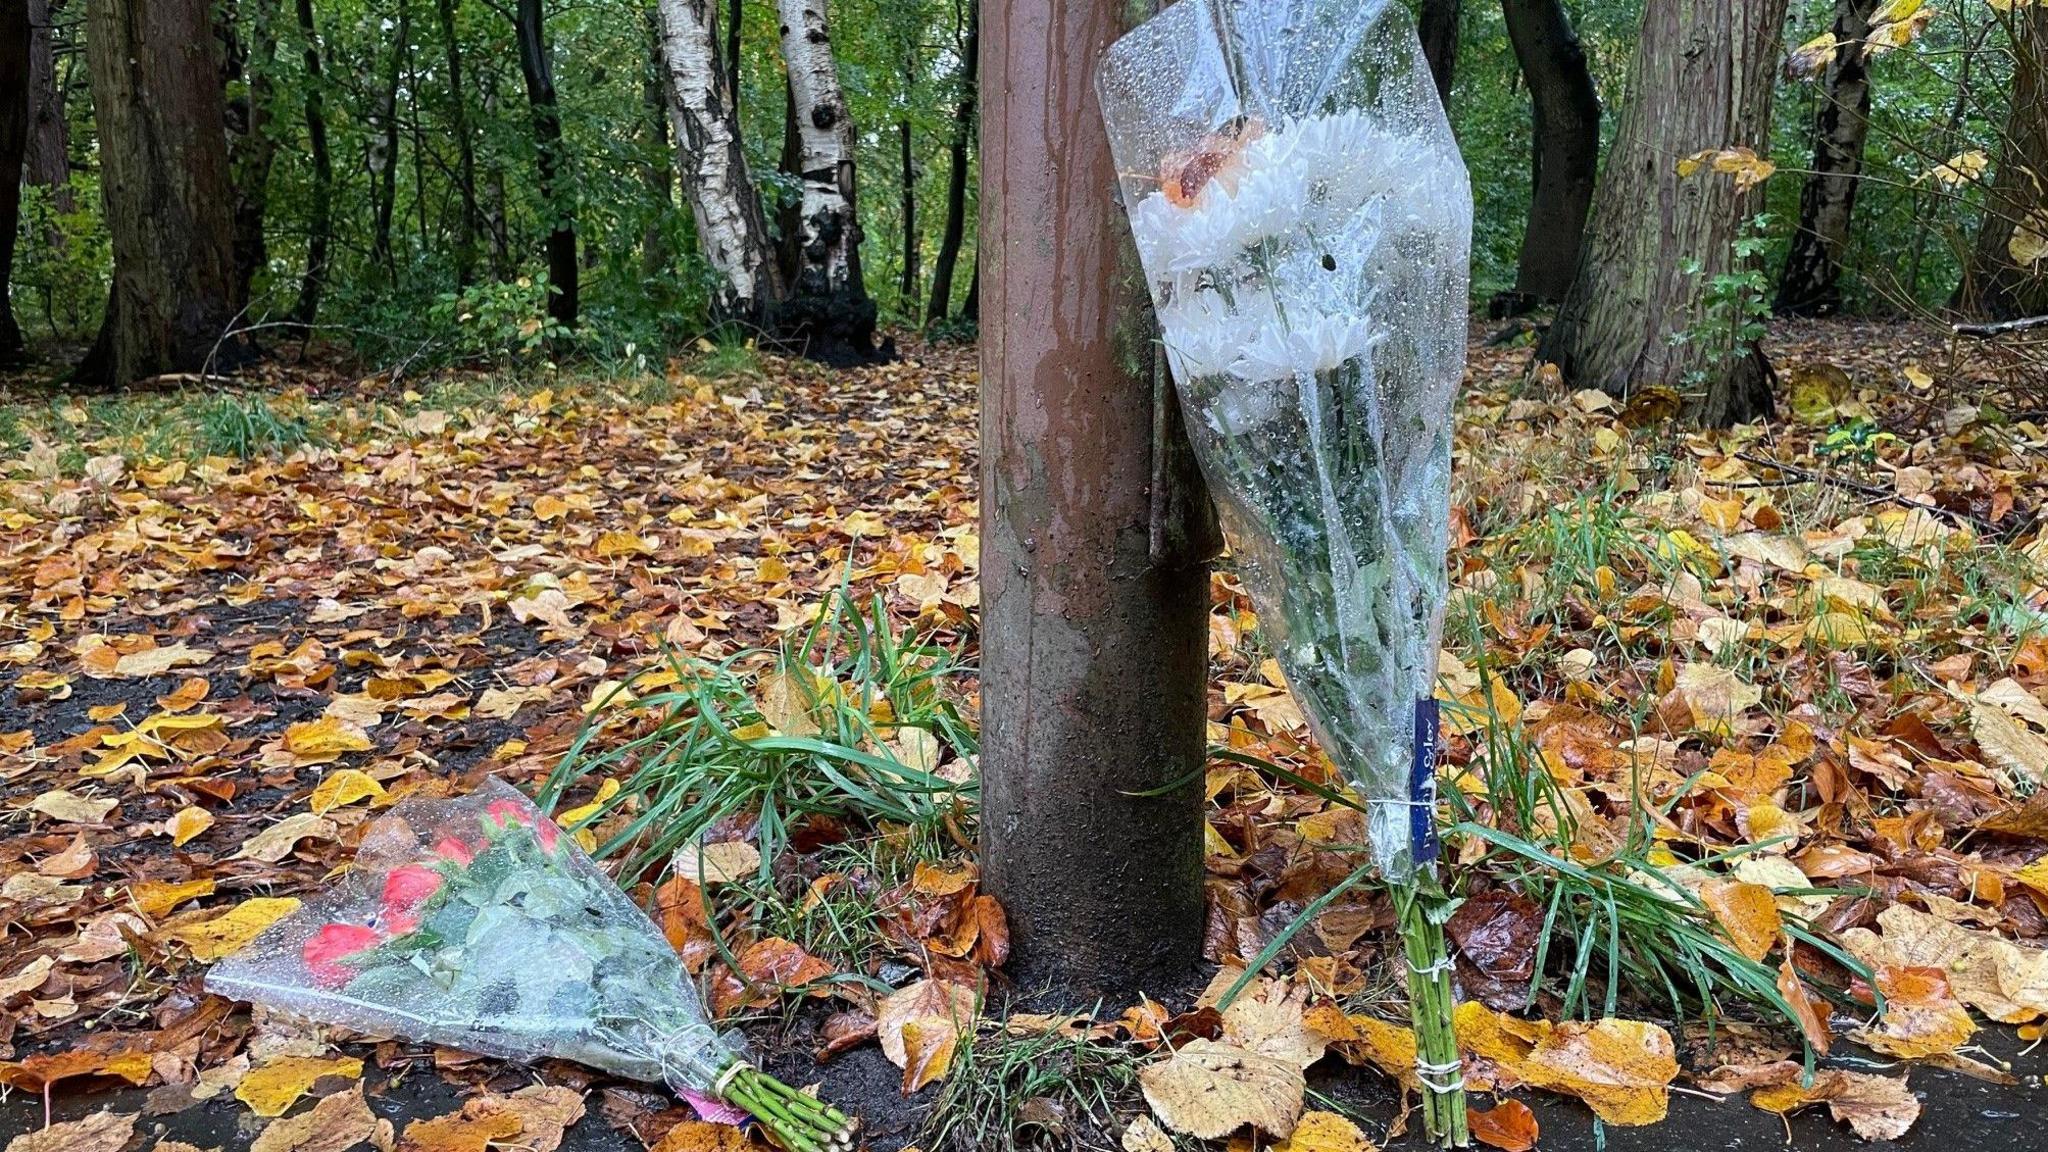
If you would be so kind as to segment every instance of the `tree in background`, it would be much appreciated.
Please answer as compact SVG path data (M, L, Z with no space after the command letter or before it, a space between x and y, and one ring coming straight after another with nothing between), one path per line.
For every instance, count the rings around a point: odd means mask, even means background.
M715 46L717 10L712 0L659 0L663 59L671 100L678 173L695 222L700 254L717 280L712 299L713 320L766 327L783 295L782 283L746 158L743 143Z
M954 277L965 233L970 150L973 144L978 116L979 0L966 0L955 5L959 68L954 97L954 122L949 148L949 165L943 231L934 264L929 303L924 316L928 325L944 320L952 303Z
M1460 32L1461 0L1422 0L1417 19L1418 32L1440 101L1447 112L1451 106L1451 94L1454 83Z
M12 360L23 351L22 333L13 315L9 287L20 214L22 174L26 157L32 110L30 77L31 31L29 14L24 3L8 3L0 13L0 361Z
M537 159L538 192L547 220L546 256L550 290L548 316L566 328L576 327L580 308L580 289L576 231L576 200L573 181L569 174L558 98L555 87L551 51L545 31L543 0L517 0L515 24L520 64L530 106Z
M1683 389L1694 418L1714 426L1741 422L1772 411L1771 370L1756 342L1755 249L1743 236L1756 202L1745 182L1708 169L1682 177L1683 159L1705 152L1767 148L1771 101L1786 0L1646 0L1613 149L1599 183L1577 271L1540 350L1574 386L1626 396L1647 385Z
M841 348L858 359L872 355L878 310L866 291L859 254L863 236L857 208L854 127L841 86L832 47L826 0L778 0L782 44L800 145L799 168L802 189L795 274L781 310L779 333L803 345L822 344L816 351L831 359Z
M87 41L107 225L113 246L113 281L98 338L76 371L77 381L90 386L116 386L167 373L187 373L205 369L235 316L235 275L232 239L232 198L225 134L225 107L208 4L203 0L87 0Z
M1518 312L1563 298L1576 273L1599 162L1601 105L1582 46L1560 0L1502 0L1503 14L1521 74L1529 91L1532 109L1531 198L1518 261L1515 290L1504 311Z
M311 0L295 0L296 17L304 41L302 59L305 74L302 106L312 168L310 220L307 235L307 257L298 297L291 314L297 323L311 326L317 317L327 275L333 223L333 194L334 174L326 124L322 46Z
M234 190L233 243L235 262L234 303L239 310L250 306L253 281L269 265L266 232L271 175L279 147L272 114L277 97L278 38L275 25L280 0L249 0L234 14L246 21L246 44L239 65L239 83L228 103L230 130L230 167ZM231 33L240 41L244 30L236 27Z
M1843 260L1850 238L1853 209L1860 184L1872 97L1865 41L1878 0L1836 0L1833 28L1834 50L1823 75L1822 94L1812 125L1814 164L1802 187L1799 218L1778 283L1774 311L1780 315L1821 316L1837 313L1842 307L1841 277Z
M1953 303L1966 314L1992 320L2008 320L2048 314L2048 5L2038 4L2001 14L2011 39L2013 66L2012 96L1991 186L1969 265Z
M26 12L30 27L29 90L31 105L25 172L27 183L51 189L59 210L66 213L74 209L69 184L69 134L63 94L56 81L53 14L49 0L27 0Z

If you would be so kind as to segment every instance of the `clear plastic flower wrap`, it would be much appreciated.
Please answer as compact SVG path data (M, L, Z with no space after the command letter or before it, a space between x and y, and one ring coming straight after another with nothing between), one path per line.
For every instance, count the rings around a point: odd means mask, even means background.
M1097 83L1126 207L1191 438L1264 633L1318 739L1363 802L1369 854L1397 904L1408 955L1428 1127L1440 1140L1464 1142L1464 1110L1441 925L1454 906L1435 881L1435 682L1444 600L1453 403L1464 365L1472 208L1468 179L1405 6L1385 0L1181 0L1109 47Z
M1386 0L1183 0L1119 40L1104 59L1098 85L1128 212L1192 439L1273 650L1321 742L1367 804L1370 841L1383 875L1398 881L1429 858L1427 749L1444 598L1452 401L1463 371L1472 208L1467 176L1404 7Z
M728 1099L795 1140L787 1146L822 1150L852 1137L844 1116L765 1077L746 1063L740 1042L712 1026L679 957L659 929L560 828L517 790L494 778L466 798L404 800L366 828L353 869L208 973L207 989L328 1023L527 1063L557 1057L640 1081L665 1082L679 1093Z

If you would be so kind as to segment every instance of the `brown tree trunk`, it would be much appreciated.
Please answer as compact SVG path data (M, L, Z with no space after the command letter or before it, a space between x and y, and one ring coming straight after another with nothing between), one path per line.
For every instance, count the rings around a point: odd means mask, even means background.
M920 258L920 236L918 226L916 200L916 174L913 149L913 134L911 122L906 118L898 122L901 174L900 202L899 207L902 230L902 267L898 295L907 310L915 311L921 279Z
M1965 314L1994 321L2048 314L2048 257L2041 254L2048 241L2048 6L2037 4L2001 16L2010 25L2013 44L2013 92L1998 160L1970 265L1952 303Z
M1418 30L1428 65L1442 106L1448 111L1454 82L1459 38L1461 0L1422 0L1417 20Z
M68 214L75 206L69 183L69 135L65 112L64 94L57 83L55 41L49 0L27 0L27 15L30 25L29 89L31 104L29 132L26 148L25 179L31 184L52 189L56 209Z
M455 261L458 286L467 286L473 279L477 254L480 216L478 200L475 153L464 78L464 58L458 33L457 0L435 0L443 38L449 103L449 131L456 141L457 155L456 181L460 205L455 250Z
M1771 371L1755 341L1743 338L1739 304L1709 298L1715 278L1752 269L1734 250L1742 226L1761 200L1760 191L1738 191L1732 178L1705 167L1688 178L1679 176L1678 161L1704 149L1767 148L1771 97L1786 0L1647 0L1612 152L1599 182L1578 271L1539 352L1576 387L1601 389L1621 397L1655 384L1687 393L1689 414L1702 423L1721 427L1771 412Z
M725 31L724 62L726 88L730 110L736 122L739 114L742 73L742 34L744 11L743 0L729 0Z
M981 226L992 304L982 346L982 860L987 886L1010 915L1015 983L1076 1005L1183 984L1199 963L1204 919L1201 770L1204 763L1208 533L1180 523L1157 534L1166 544L1154 553L1154 507L1208 508L1200 490L1183 503L1185 469L1154 469L1155 327L1116 194L1116 179L1092 83L1096 64L1130 6L1113 0L994 0L987 8ZM1190 450L1169 434L1175 461L1191 459Z
M1532 197L1518 262L1516 290L1519 308L1562 299L1576 272L1598 168L1602 108L1580 43L1560 0L1502 0L1505 23L1532 102Z
M229 159L234 186L233 239L235 263L235 290L233 300L238 310L249 307L254 279L269 264L265 229L271 173L279 146L273 124L276 96L278 0L252 0L242 10L247 16L249 47L243 66L243 92L230 106L230 123L238 123L240 130L233 135Z
M575 196L566 176L567 157L552 69L551 51L545 35L542 0L517 0L516 27L520 61L527 92L537 150L538 193L549 221L546 248L550 287L548 315L559 324L573 328L578 320L580 297L575 224Z
M981 269L977 261L968 289L955 316L959 320L978 324L980 313L979 299L982 280Z
M1824 316L1838 313L1843 302L1839 282L1858 190L1872 96L1863 44L1877 0L1836 0L1833 30L1839 46L1822 79L1821 98L1813 126L1814 167L1802 186L1799 220L1778 283L1774 312L1784 316Z
M397 276L392 235L396 204L399 142L398 98L410 29L410 6L403 0L398 0L398 13L383 85L377 92L376 120L378 131L370 155L374 217L371 262L384 270L388 280L395 283Z
M802 200L799 212L797 267L778 318L777 335L814 357L835 362L845 359L867 359L873 355L877 308L866 292L861 264L862 231L857 208L854 125L841 86L831 43L827 0L777 0L784 60L790 82L799 141Z
M22 173L26 157L32 109L30 77L31 25L26 5L13 2L0 7L0 363L18 358L24 347L23 337L12 312L9 291L21 204Z
M87 38L103 192L115 267L109 300L97 341L77 370L77 382L90 387L118 386L162 374L203 370L233 320L235 272L232 239L232 196L225 135L225 105L209 8L205 0L87 0Z
M642 277L650 284L667 275L673 258L666 227L673 204L674 173L670 139L671 106L664 80L664 66L659 12L651 8L645 13L650 43L650 65L643 81L642 98L646 113L641 122L647 137L643 147L642 175L655 211L642 233Z
M961 65L953 135L949 147L949 170L944 224L933 272L926 323L932 325L944 319L951 306L955 271L963 247L970 148L977 120L979 36L979 0L965 0L965 32L961 50Z
M313 170L310 217L308 224L307 259L299 295L292 314L297 323L311 326L316 320L328 270L329 252L332 235L332 194L334 175L324 112L324 82L321 44L311 0L296 0L296 15L303 39L304 86L303 109Z

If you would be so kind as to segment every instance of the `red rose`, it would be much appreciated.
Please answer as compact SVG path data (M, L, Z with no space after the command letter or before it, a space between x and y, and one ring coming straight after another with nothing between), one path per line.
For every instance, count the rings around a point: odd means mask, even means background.
M492 801L486 808L485 821L487 825L505 829L517 826L525 826L533 832L544 851L553 852L558 841L559 830L552 820L544 818L537 820L529 810L516 801L508 799Z
M407 865L393 870L387 875L383 890L382 924L393 935L403 935L418 927L420 909L442 887L442 877L434 870L422 865Z
M326 988L338 988L347 984L355 975L354 969L342 962L346 958L375 947L383 942L384 936L377 929L360 925L332 923L324 926L304 942L302 953L308 970L318 984Z
M473 862L477 849L469 843L455 836L444 836L434 845L433 853L445 860L461 866L466 866Z

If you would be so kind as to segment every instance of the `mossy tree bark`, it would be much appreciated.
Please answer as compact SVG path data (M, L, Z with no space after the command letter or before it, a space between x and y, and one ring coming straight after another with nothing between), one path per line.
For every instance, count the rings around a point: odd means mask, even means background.
M1597 388L1623 398L1646 386L1669 386L1686 394L1691 418L1720 427L1771 412L1771 369L1755 342L1712 338L1716 323L1738 331L1733 302L1712 299L1715 278L1750 267L1735 252L1744 221L1762 206L1760 190L1739 190L1731 177L1705 168L1688 178L1679 175L1678 161L1704 149L1767 148L1772 93L1786 0L1647 0L1612 152L1598 184L1577 272L1539 352L1576 387Z
M203 370L235 318L235 272L232 239L232 195L225 129L226 110L211 12L206 0L88 0L86 44L98 133L102 191L114 266L109 299L98 338L76 372L75 381L90 388L118 386L164 374Z
M2048 314L2048 256L2041 252L2048 243L2048 6L2036 5L1999 16L2008 24L2014 61L2012 98L1992 182L1969 268L1955 296L1954 305L1968 315L1996 321Z

